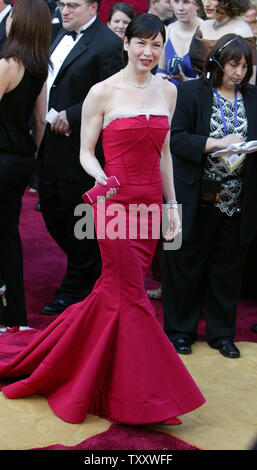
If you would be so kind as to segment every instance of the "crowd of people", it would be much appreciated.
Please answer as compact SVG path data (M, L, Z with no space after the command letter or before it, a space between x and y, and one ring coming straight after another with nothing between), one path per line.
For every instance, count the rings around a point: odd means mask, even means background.
M49 1L45 0L0 0L0 165L1 217L0 230L0 323L4 332L0 337L0 377L30 376L2 389L10 399L37 393L45 395L56 415L70 422L82 422L90 410L120 422L130 424L180 424L179 416L203 404L204 398L177 354L189 354L197 337L197 328L202 311L206 317L206 342L228 358L240 358L240 352L234 343L237 305L240 298L243 268L249 247L257 237L257 148L250 152L242 146L249 141L257 141L256 34L256 6L254 0L149 0L145 13L138 14L130 3L116 2L111 6L106 24L99 19L100 0ZM32 337L24 328L14 334L8 333L8 327L29 327L24 298L22 247L19 232L19 221L22 197L35 171L37 171L40 209L48 231L67 256L67 269L53 299L42 307L42 314L56 317L48 328ZM120 187L107 190L105 197L93 205L96 237L79 239L73 229L77 220L74 210L82 201L82 195L95 185L105 186L110 175L119 179ZM154 237L154 223L147 218L148 238L130 234L130 208L135 205L153 208L159 216L159 237ZM145 277L156 255L161 287L156 293L144 289ZM103 220L105 226L115 225L117 207L123 209L123 236L100 236ZM162 300L164 315L164 330L157 321L149 297ZM172 245L181 232L183 244L175 250ZM14 342L17 348L17 356L7 358ZM136 213L134 224L139 227L142 214ZM237 152L225 151L232 144L237 145ZM169 249L162 249L163 241L169 244ZM168 225L161 235L164 219Z

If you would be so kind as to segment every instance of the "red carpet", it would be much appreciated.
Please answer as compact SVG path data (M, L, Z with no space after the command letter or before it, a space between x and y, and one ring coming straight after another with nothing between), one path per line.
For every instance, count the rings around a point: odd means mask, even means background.
M24 280L29 326L38 329L46 327L55 317L42 315L40 311L42 306L53 298L57 287L65 270L65 257L47 232L41 213L34 209L39 195L27 192L24 197L20 223L20 228L23 245L24 259ZM57 450L122 450L126 449L133 450L192 450L197 449L176 438L165 433L152 431L142 427L126 426L113 424L107 431L92 437L73 447L65 447L58 444L43 449ZM257 321L257 307L256 302L242 299L239 304L238 310L237 331L235 341L257 341L257 335L249 330L251 325ZM153 301L157 317L162 325L163 319L162 306L160 301ZM199 326L199 340L204 340L205 321L203 317ZM150 275L146 279L146 288L155 287Z
M55 445L44 448L40 448L40 450L154 450L158 451L173 450L200 450L174 437L164 433L157 432L134 426L128 426L113 424L107 431L87 439L75 446L70 447L66 447L62 445Z

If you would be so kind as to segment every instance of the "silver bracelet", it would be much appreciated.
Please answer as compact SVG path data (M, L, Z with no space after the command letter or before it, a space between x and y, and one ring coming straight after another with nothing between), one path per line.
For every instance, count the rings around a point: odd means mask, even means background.
M171 209L177 209L178 207L178 202L175 200L171 200L167 202L168 208Z

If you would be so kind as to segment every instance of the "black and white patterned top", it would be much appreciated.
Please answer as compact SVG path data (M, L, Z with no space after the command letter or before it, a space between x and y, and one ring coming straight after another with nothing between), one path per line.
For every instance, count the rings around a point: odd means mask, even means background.
M222 178L222 182L219 200L215 205L217 207L223 212L230 216L241 210L241 204L244 181L244 161L236 168L231 172L221 157L212 158L207 156L204 172L205 175L214 173ZM220 138L224 137L224 126L219 104L215 92L214 92L211 118L210 123L210 132L209 137L216 138ZM235 109L235 99L227 99L219 93L221 103L226 121L227 129L227 134L234 133ZM247 120L242 96L237 97L237 126L236 131L242 133L242 134L246 140L247 134Z

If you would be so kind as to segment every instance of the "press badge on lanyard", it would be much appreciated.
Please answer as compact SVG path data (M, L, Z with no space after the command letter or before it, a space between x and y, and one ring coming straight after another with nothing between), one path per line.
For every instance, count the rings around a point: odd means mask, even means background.
M221 156L222 159L225 163L228 168L231 172L233 171L242 163L246 156L245 152L240 154L231 153L226 155ZM217 98L221 113L224 127L224 134L226 137L227 133L227 126L226 121L219 94L216 88L214 88ZM235 107L234 128L234 133L236 133L237 123L237 111L238 107L237 102L237 90L235 90Z

